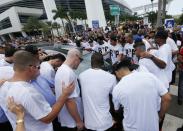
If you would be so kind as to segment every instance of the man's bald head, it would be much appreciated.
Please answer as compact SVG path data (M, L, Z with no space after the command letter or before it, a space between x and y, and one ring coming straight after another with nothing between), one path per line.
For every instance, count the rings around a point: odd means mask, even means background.
M77 69L82 60L82 55L80 51L78 49L74 48L69 50L67 55L66 62L65 63L69 65L72 69Z
M15 72L16 70L20 71L24 71L25 70L27 66L34 65L38 63L39 63L39 61L34 55L29 52L21 50L22 51L17 51L14 55L14 68Z

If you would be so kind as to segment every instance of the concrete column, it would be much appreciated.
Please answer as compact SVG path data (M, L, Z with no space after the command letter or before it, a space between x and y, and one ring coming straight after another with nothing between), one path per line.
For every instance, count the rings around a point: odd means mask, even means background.
M103 0L85 0L86 12L87 12L88 24L91 29L92 27L92 21L99 21L99 27L105 27L106 25L106 21L105 17L104 12L102 1Z
M53 22L57 22L58 24L62 25L62 23L61 19L57 19L55 20L53 19L54 13L53 14L52 10L57 10L57 9L56 5L55 0L43 0L43 2L46 13L48 20L49 21ZM56 35L57 37L57 34L54 30L53 32L55 36ZM61 33L64 31L59 32Z
M27 32L22 31L21 33L24 38L28 36L26 33Z

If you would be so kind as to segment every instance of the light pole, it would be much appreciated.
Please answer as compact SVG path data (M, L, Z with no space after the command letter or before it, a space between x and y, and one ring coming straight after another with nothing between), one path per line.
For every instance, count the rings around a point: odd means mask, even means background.
M152 13L153 11L153 7L154 9L153 1L155 0L151 0L152 6Z

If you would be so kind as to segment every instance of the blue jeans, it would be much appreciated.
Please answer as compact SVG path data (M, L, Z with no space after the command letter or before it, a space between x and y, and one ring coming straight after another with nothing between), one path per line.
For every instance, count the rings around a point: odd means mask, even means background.
M179 77L178 90L178 100L183 101L183 70L182 70L180 71L179 72Z

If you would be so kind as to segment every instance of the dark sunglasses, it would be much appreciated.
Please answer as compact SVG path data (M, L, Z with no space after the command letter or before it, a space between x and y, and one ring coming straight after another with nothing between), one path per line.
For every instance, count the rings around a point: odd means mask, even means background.
M76 55L80 60L81 63L83 60L83 58L82 58L78 55Z

